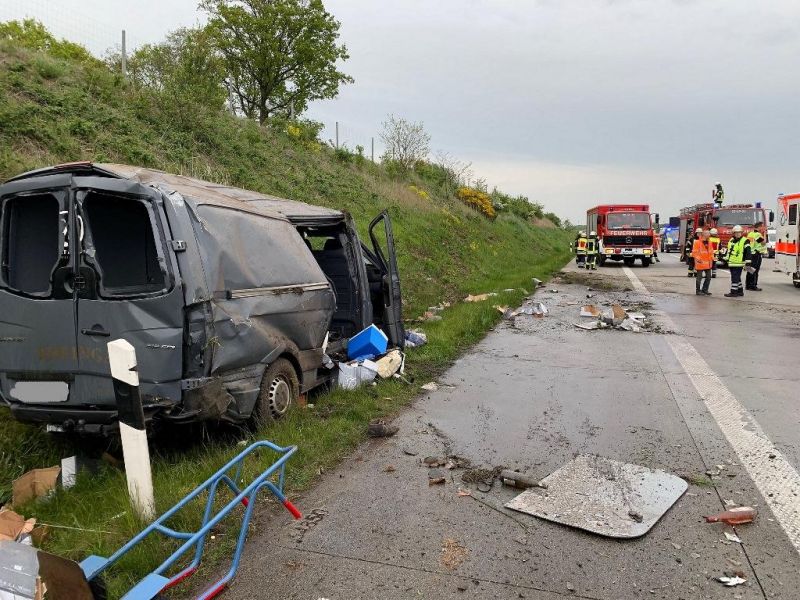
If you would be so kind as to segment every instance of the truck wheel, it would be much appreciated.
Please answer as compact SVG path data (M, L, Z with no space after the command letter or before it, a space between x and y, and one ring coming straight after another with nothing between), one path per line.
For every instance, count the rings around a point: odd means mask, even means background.
M642 258L642 267L649 267L651 264L651 259L649 258Z
M800 288L800 281L793 281L793 284L795 288Z
M598 262L599 266L604 266L606 260L605 256L602 256L602 255L598 257Z
M267 421L279 419L287 413L292 405L296 403L299 396L299 384L298 377L292 364L284 358L279 358L268 367L263 377L256 410L256 416L258 420Z

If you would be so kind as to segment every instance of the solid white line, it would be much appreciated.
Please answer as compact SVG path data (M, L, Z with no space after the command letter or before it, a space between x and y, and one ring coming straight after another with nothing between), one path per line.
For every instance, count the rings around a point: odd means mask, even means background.
M800 476L796 470L775 446L755 419L737 399L692 345L681 336L665 336L673 353L705 404L710 413L775 516L777 522L785 532L796 550L800 552ZM636 291L650 296L650 293L631 269L623 267L625 273ZM669 329L676 330L676 324L662 311L659 315Z

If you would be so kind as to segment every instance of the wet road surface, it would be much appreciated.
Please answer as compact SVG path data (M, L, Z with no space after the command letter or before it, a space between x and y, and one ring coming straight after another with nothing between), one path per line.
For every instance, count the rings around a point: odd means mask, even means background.
M800 292L783 276L769 272L771 261L765 261L761 292L738 299L724 299L729 274L720 270L710 298L694 296L694 282L674 256L662 255L662 262L649 268L608 266L597 272L608 289L588 292L584 274L568 266L568 274L535 294L551 311L544 319L524 315L503 323L441 377L439 390L425 395L393 422L401 428L395 437L367 442L296 503L306 514L317 508L315 523L290 524L285 512L276 512L253 533L228 598L366 599L371 598L528 598L548 600L567 597L612 600L634 598L800 598L800 556L796 546L800 530L800 490L793 487L800 461L800 413L798 409ZM479 492L464 468L445 469L444 485L429 485L424 456L457 456L487 470L502 466L543 478L583 452L675 473L690 481L688 490L646 536L633 540L615 541L502 508L518 491L496 483L486 492ZM580 305L588 302L638 308L648 315L651 332L577 330ZM735 528L743 544L728 541L723 533L734 528L704 522L701 516L724 510L729 504L757 506L757 522ZM713 578L733 570L743 573L747 584L728 589Z

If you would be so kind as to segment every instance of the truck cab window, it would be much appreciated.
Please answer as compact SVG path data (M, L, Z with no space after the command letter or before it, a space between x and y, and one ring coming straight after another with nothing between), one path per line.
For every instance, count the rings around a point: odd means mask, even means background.
M788 225L796 225L797 223L798 204L793 204L789 206Z
M97 192L90 192L83 202L83 214L94 251L93 262L99 272L101 287L107 295L133 295L159 292L165 288L165 277L158 260L155 238L148 211L144 203L138 200L108 195Z
M48 294L51 288L51 277L59 258L59 242L60 238L59 223L59 212L60 208L58 200L52 194L39 194L8 199L3 205L2 226L2 279L8 287L29 294Z

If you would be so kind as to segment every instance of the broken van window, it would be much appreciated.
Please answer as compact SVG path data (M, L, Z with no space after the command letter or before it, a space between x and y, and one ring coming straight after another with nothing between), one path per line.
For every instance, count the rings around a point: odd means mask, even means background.
M58 262L60 249L59 212L60 207L57 198L50 194L38 194L8 199L3 206L2 224L2 279L8 287L28 294L47 295L51 288L51 276Z
M133 295L159 292L165 288L165 277L160 265L153 231L148 210L143 202L130 198L122 198L96 192L89 192L83 202L83 214L94 251L92 260L99 273L101 286L107 295Z

